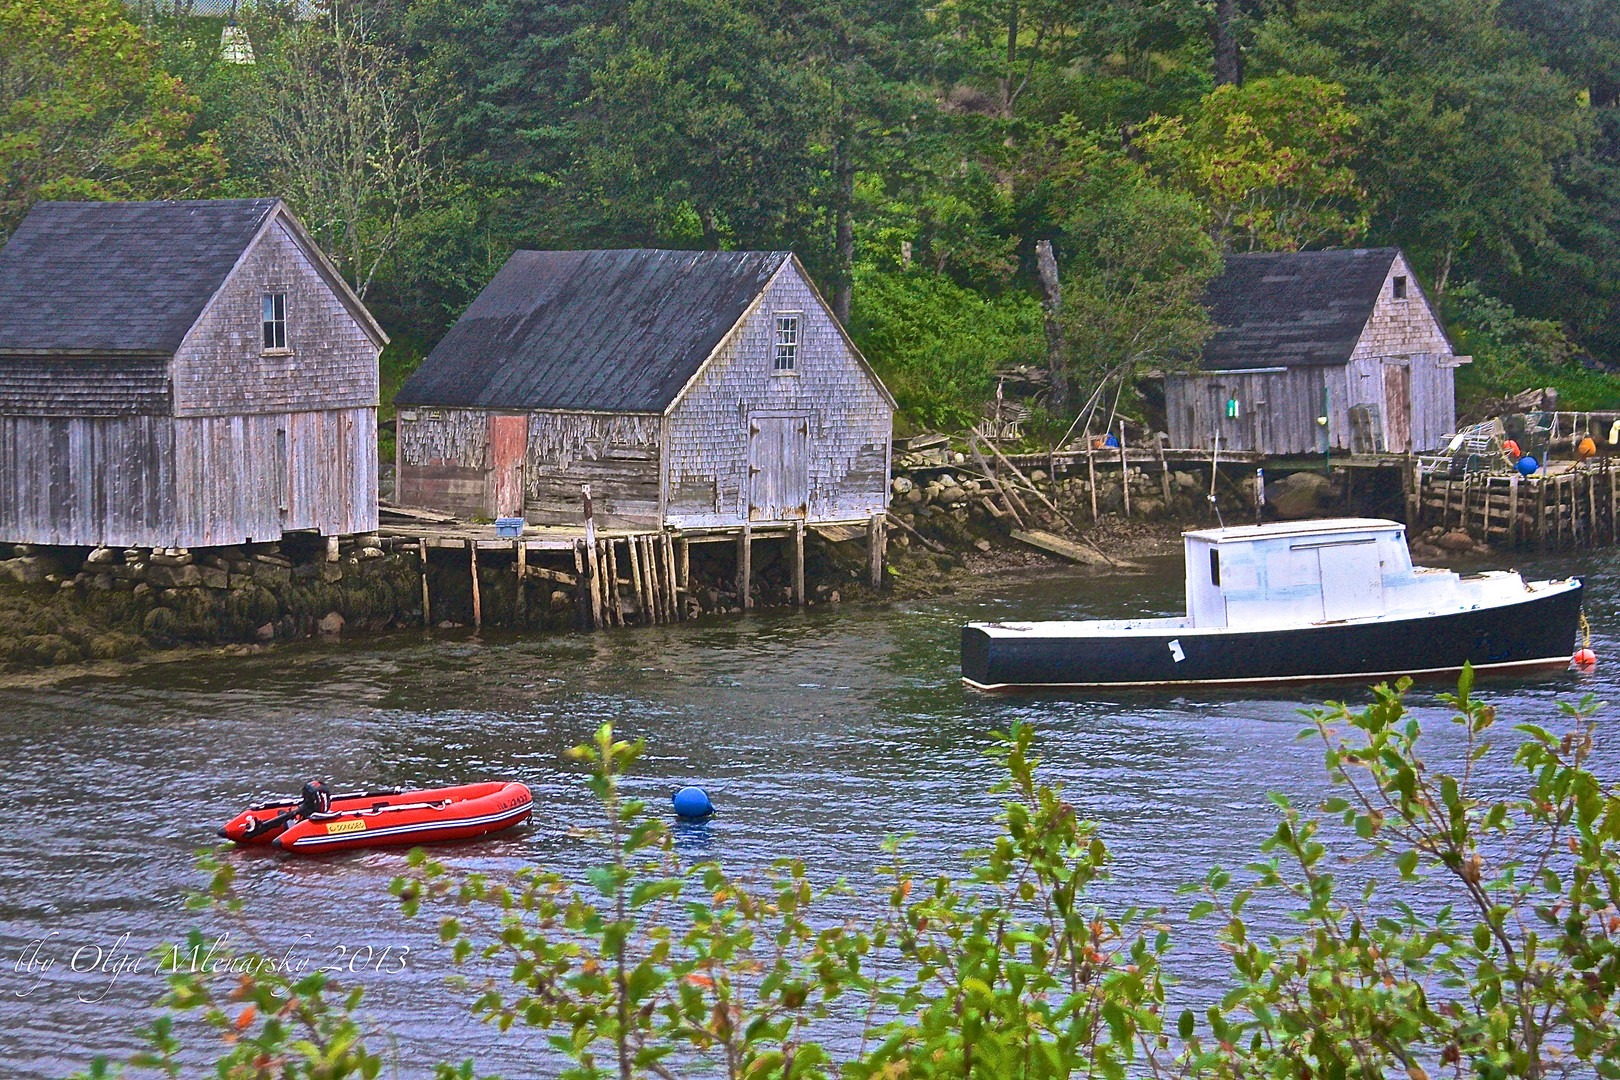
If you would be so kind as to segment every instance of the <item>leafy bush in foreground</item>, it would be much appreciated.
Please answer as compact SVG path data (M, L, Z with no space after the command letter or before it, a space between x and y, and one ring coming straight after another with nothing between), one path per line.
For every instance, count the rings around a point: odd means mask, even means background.
M823 915L831 890L813 886L802 863L786 858L752 881L733 877L717 864L681 864L668 828L617 787L641 747L615 739L609 726L575 751L606 814L593 838L606 858L582 883L534 867L507 881L452 873L417 850L392 888L406 912L440 911L440 936L460 962L480 958L504 974L472 985L475 1013L505 1029L517 1023L546 1029L565 1078L724 1076L728 1078L1068 1077L1359 1078L1620 1076L1620 869L1620 798L1590 771L1594 703L1565 708L1565 732L1520 724L1512 794L1498 771L1486 773L1495 708L1472 697L1468 670L1447 700L1463 740L1461 765L1449 771L1426 760L1400 687L1379 686L1369 708L1328 707L1308 712L1332 782L1342 791L1309 815L1276 796L1282 820L1240 886L1220 867L1184 892L1196 894L1187 921L1217 920L1216 939L1232 961L1231 989L1201 1019L1188 1010L1167 1022L1163 959L1172 942L1171 914L1162 910L1107 912L1087 897L1110 859L1097 830L1038 775L1028 726L999 737L995 754L1005 770L999 831L962 877L916 875L889 841L880 915L856 921ZM383 1065L358 1017L359 991L343 996L318 975L295 982L273 970L214 986L206 976L178 975L166 1003L173 1012L198 1012L225 1038L220 1077L374 1077ZM181 1076L173 1017L165 1015L147 1033L151 1048L128 1065ZM239 916L230 862L206 859L214 880L201 902ZM1253 934L1244 912L1255 897L1286 904L1292 928ZM827 1024L862 1033L858 1048L820 1041ZM473 1077L474 1063L438 1066L438 1078ZM88 1075L114 1075L102 1061Z

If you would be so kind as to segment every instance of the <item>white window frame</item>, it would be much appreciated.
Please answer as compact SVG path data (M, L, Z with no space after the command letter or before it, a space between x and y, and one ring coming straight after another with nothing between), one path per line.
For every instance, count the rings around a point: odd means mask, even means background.
M287 294L285 290L276 291L267 290L262 294L261 309L261 341L263 351L269 353L290 351L287 342L287 320L286 316Z
M773 375L797 374L798 349L802 341L802 311L779 311L774 313L773 358Z

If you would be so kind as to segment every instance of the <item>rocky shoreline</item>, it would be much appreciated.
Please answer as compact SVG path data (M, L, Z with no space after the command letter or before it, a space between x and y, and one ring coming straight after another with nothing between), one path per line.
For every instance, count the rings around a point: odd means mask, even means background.
M283 641L422 627L422 567L414 544L363 534L332 545L320 537L289 536L281 542L200 551L48 548L0 545L0 674L155 655L185 647L260 646ZM1043 569L1092 574L1135 572L1137 560L1178 555L1182 530L1215 525L1204 478L1188 471L1129 469L1123 489L1118 476L1055 475L1041 468L994 480L972 474L961 454L941 449L920 460L916 454L893 479L883 588L868 587L864 541L807 540L805 568L811 606L897 600L946 593L999 574ZM483 624L525 631L569 631L579 624L575 587L543 581L520 583L509 557L506 563L480 561ZM683 597L687 618L740 613L733 549L728 545L693 545L690 588ZM449 629L472 625L471 572L467 562L447 551L428 560L434 627ZM766 542L756 544L751 604L760 609L792 605L786 548ZM1489 549L1461 530L1433 527L1410 539L1415 560L1427 562L1485 554ZM1016 539L1035 529L1056 531L1075 541L1070 562ZM1350 511L1320 475L1310 486L1308 507L1324 517ZM1241 504L1241 485L1226 486L1229 524L1252 520L1253 506ZM1099 514L1089 521L1094 487Z

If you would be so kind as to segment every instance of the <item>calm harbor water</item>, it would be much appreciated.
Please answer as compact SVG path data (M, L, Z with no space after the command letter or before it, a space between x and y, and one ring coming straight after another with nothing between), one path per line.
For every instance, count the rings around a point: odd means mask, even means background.
M591 851L568 830L590 816L590 796L563 754L607 719L650 745L631 789L656 800L684 781L706 784L722 811L709 826L682 831L683 848L742 868L797 854L820 881L868 882L884 835L911 831L910 860L927 868L961 868L960 854L992 834L994 766L983 755L993 732L1021 719L1038 725L1042 758L1083 812L1101 823L1118 865L1102 901L1187 908L1173 890L1217 863L1242 866L1276 825L1268 791L1306 801L1327 791L1316 745L1296 741L1302 707L1339 692L1090 699L988 697L963 690L956 677L956 629L964 619L1113 617L1180 610L1180 559L1168 559L1146 577L1098 580L1060 574L1004 579L953 596L865 609L828 609L605 634L522 638L407 635L157 665L43 688L0 689L0 1026L0 1056L9 1077L60 1077L86 1065L94 1053L125 1054L161 985L150 960L119 970L154 947L181 940L198 917L181 907L185 891L199 883L192 856L247 799L295 790L309 776L326 776L343 788L522 779L537 795L535 824L500 839L440 850L452 866L499 871L532 862L575 873L591 863ZM392 1033L398 1076L424 1076L435 1061L477 1057L481 1074L556 1075L541 1031L494 1032L469 1018L429 919L401 920L385 887L404 862L402 852L358 852L314 861L234 853L256 927L268 945L314 966L353 965L368 986L371 1015ZM1592 692L1620 705L1620 554L1521 560L1527 573L1586 573L1598 674L1487 686L1509 719L1552 720L1554 700ZM1184 933L1172 960L1183 1001L1217 994L1226 970L1202 927ZM1443 758L1451 735L1431 689L1414 697ZM1620 778L1620 731L1611 720L1598 743L1599 772Z

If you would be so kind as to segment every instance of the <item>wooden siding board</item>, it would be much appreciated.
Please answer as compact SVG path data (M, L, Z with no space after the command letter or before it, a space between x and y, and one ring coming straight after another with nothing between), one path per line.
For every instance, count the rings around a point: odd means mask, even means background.
M331 288L298 244L285 223L277 219L243 258L176 354L172 368L174 408L177 415L271 412L286 413L377 406L379 392L376 344L345 303ZM266 353L262 347L262 295L267 292L287 293L287 353Z
M667 520L678 526L730 525L746 520L748 512L748 418L755 414L798 415L808 418L808 513L810 522L865 518L887 506L887 457L892 431L892 410L884 393L859 362L827 310L791 262L773 280L758 303L688 387L669 415ZM800 337L795 375L773 372L776 313L790 311L800 313ZM719 509L703 493L717 492Z
M168 418L139 415L113 418L0 416L0 541L83 546L150 544L153 536L167 537L174 532L174 494L172 480L172 423Z
M1295 367L1278 372L1250 371L1169 375L1166 382L1166 421L1173 445L1187 447L1210 447L1217 426L1223 450L1295 454L1322 452L1320 428L1315 419L1321 415L1323 386L1333 370L1320 367ZM1234 394L1240 402L1240 415L1236 418L1225 416L1225 401Z
M170 405L168 358L103 358L0 356L0 414L26 415L83 416L168 413Z
M375 473L374 410L364 409L181 418L175 421L178 489L192 493L182 503L178 535L165 546L203 547L277 539L290 530L313 530L328 536L370 531L375 528Z

